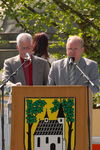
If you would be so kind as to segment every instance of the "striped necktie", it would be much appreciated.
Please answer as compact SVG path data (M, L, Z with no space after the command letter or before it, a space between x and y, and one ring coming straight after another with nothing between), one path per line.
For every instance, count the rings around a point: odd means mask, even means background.
M75 65L70 64L69 67L69 83L70 85L74 85L75 83L75 72L76 74L75 69Z

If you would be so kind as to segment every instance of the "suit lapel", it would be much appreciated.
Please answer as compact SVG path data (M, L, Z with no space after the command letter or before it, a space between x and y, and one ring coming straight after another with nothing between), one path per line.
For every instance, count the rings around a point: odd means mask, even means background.
M20 78L23 85L25 85L26 84L24 74L22 66L17 72L18 78ZM20 56L19 55L17 56L15 61L18 62L16 64L16 68L20 68L18 67L21 66Z
M33 81L33 85L35 85L39 83L40 81L39 82L39 77L41 74L41 69L42 69L44 68L40 67L40 62L36 57L32 56L33 57L32 62L32 75L33 73L32 77Z
M83 72L85 72L86 66L85 60L82 58L81 57L79 64L78 65ZM75 76L76 80L76 85L80 80L80 79L82 76L81 72L76 68L76 78Z
M37 63L34 56L31 57L33 57L32 60L32 76L33 86L35 84L36 80L35 76L36 76L38 68L37 68L35 64Z
M68 73L68 58L65 58L63 61L62 65L61 63L61 68L62 80L64 80L65 84L69 84Z

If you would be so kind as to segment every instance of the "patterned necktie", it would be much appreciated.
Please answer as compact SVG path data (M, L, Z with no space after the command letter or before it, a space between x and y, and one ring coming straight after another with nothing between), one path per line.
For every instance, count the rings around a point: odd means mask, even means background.
M69 67L69 83L70 85L74 85L75 83L75 72L76 74L75 69L75 65L70 64Z

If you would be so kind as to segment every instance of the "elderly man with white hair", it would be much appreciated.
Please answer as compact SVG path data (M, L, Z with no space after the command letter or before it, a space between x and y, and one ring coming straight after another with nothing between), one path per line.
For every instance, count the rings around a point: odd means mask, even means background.
M17 85L15 86L24 85L45 85L47 84L47 80L49 71L49 66L47 61L43 59L33 55L33 41L32 36L28 33L21 33L17 36L16 43L17 41L17 45L16 47L19 53L20 54L16 56L5 60L4 63L3 73L2 78L3 81L7 80L11 74L17 70L26 59L26 57L30 57L28 59L17 72L15 75L11 77L7 84L11 85L9 86Z

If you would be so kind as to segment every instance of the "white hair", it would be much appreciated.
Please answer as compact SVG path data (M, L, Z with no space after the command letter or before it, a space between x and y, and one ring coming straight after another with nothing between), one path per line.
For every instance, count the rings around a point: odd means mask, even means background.
M17 36L16 40L17 44L18 47L20 44L20 43L28 41L31 42L33 41L31 34L27 33L21 33Z

